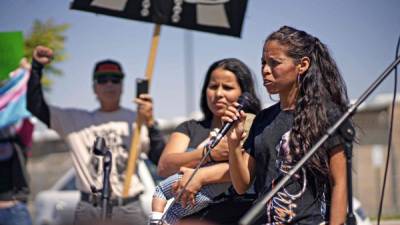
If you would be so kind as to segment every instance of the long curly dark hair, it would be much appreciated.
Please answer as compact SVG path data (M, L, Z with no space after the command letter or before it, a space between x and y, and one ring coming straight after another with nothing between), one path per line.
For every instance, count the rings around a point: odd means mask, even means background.
M294 123L291 131L289 144L292 157L296 161L300 160L304 155L323 135L328 128L332 125L328 117L327 112L332 105L338 108L341 113L345 112L349 103L346 86L335 62L332 58L326 46L317 38L303 31L288 26L284 26L267 37L266 42L274 40L287 48L287 55L294 59L294 63L299 63L304 56L310 58L310 66L306 72L299 77L299 89L294 115ZM305 166L312 171L316 171L326 175L329 171L327 148L321 147Z
M251 70L247 66L247 65L238 59L234 58L227 58L215 62L208 68L201 92L201 97L200 106L206 120L212 120L213 114L209 108L207 102L207 97L206 93L207 89L211 76L212 72L218 68L230 71L235 75L241 89L242 93L246 92L250 93L251 103L243 110L246 112L256 114L260 111L261 107L261 103L256 93Z

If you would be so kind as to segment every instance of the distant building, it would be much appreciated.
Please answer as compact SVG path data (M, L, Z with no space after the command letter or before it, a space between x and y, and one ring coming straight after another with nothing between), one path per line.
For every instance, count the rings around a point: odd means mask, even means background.
M370 216L377 216L383 181L385 168L388 143L389 124L391 111L392 95L379 95L367 104L362 105L352 119L358 127L359 144L354 144L353 177L354 191L354 195L360 199L364 208ZM392 146L384 198L383 211L383 216L400 215L400 118L400 101L398 98L396 103L392 136Z

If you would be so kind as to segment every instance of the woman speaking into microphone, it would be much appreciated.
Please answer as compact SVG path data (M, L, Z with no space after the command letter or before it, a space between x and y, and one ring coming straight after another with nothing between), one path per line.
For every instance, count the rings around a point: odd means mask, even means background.
M169 178L163 182L157 187L153 200L153 214L150 219L155 223L160 219L168 198L177 193L182 189L205 153L205 144L209 142L211 131L222 128L223 124L221 118L229 106L238 101L239 97L245 92L249 93L248 97L252 100L244 110L248 113L255 114L260 110L260 102L256 96L251 71L244 63L237 59L230 58L217 61L210 66L206 74L201 94L201 108L205 118L201 120L189 120L179 125L172 134L159 161L158 170L159 176L166 177L180 172L179 178L174 181ZM178 204L174 204L165 217L167 223L173 223L184 216L188 216L192 218L201 218L222 224L232 224L237 223L238 219L251 206L249 202L234 201L232 196L227 197L231 202L224 202L217 204L212 204L216 195L223 193L230 184L228 156L228 149L226 138L222 138L212 151L207 160L207 164L201 168L186 188ZM170 193L171 185L174 190ZM214 184L220 184L217 188Z

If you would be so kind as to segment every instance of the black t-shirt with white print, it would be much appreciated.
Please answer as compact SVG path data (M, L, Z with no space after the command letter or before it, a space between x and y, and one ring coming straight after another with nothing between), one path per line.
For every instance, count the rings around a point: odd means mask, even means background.
M293 112L289 111L279 111L279 103L264 110L258 114L254 122L248 138L244 146L247 152L254 158L256 163L255 170L255 187L260 199L271 190L293 165L289 154L288 142L293 122ZM267 204L263 216L263 222L269 224L320 224L329 219L330 191L329 183L317 183L323 180L329 180L322 177L317 177L305 169L300 169L288 182ZM333 123L341 114L337 107L333 104L329 104L327 113L330 123ZM328 150L343 143L342 138L338 135L333 135L324 145Z

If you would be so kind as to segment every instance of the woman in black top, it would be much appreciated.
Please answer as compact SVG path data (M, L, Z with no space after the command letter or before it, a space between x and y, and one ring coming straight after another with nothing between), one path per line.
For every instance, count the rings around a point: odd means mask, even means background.
M158 174L164 177L180 172L184 175L179 182L175 183L177 191L182 188L193 171L193 169L200 161L204 153L204 144L208 141L210 132L214 129L222 127L222 123L221 118L224 114L226 108L236 102L242 93L248 92L253 100L245 110L248 113L256 114L260 109L260 103L256 95L251 71L242 61L232 58L218 60L210 66L206 74L201 93L201 108L204 115L204 120L190 120L179 125L171 135L169 140L162 154L158 167ZM192 203L192 200L201 187L208 184L230 182L229 174L228 153L226 138L224 138L213 150L208 162L216 161L221 162L206 167L202 167L190 183L182 197L181 203L185 206L188 202ZM233 224L237 222L237 218L233 217L229 208L234 204L224 204L223 208L221 207L215 210L214 206L209 207L191 217L201 218L225 224ZM162 212L163 206L161 211L154 200L152 209L156 212ZM247 210L241 207L242 214ZM210 215L217 212L218 216ZM157 216L155 212L153 219Z
M237 193L244 193L250 186L255 178L255 188L261 199L304 155L347 108L348 99L344 82L333 59L331 58L326 46L317 38L305 32L285 26L268 36L265 42L262 54L262 76L264 85L270 94L278 94L280 98L280 103L262 111L256 117L247 140L242 147L239 142L243 136L242 123L236 123L234 128L228 135L230 172L233 185ZM266 205L263 217L263 223L272 224L326 224L335 225L344 223L347 205L346 200L346 165L342 138L334 134L313 156ZM236 117L245 118L245 113L236 111L235 107L229 107L224 117L224 121L231 121ZM273 110L280 106L280 110Z

